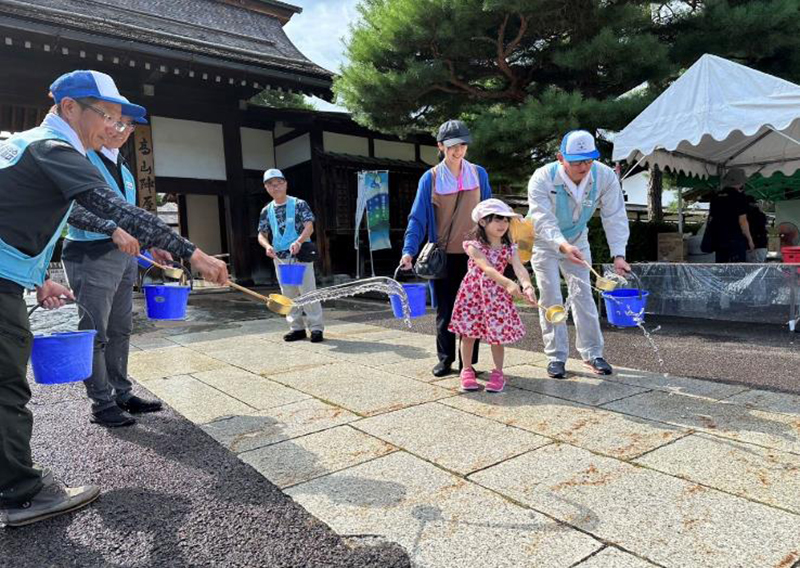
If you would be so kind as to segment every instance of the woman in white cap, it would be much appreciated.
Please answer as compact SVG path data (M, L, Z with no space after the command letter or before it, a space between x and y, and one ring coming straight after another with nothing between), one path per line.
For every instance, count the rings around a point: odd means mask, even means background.
M460 120L450 120L440 126L437 139L441 162L421 177L413 206L409 215L400 267L406 270L411 270L413 257L419 252L424 241L435 243L447 253L446 273L443 278L432 280L432 294L437 310L436 325L438 362L432 371L433 375L439 377L451 374L456 355L456 337L448 329L457 292L463 278L467 271L467 256L464 251L463 242L476 227L470 213L478 203L491 197L491 190L488 175L484 168L468 162L465 158L471 135L466 125ZM472 363L476 363L478 350L475 348Z
M464 363L460 374L461 388L464 392L480 389L471 363L473 350L477 339L481 339L490 344L494 365L490 378L485 388L487 392L501 392L505 385L505 378L503 374L504 344L516 342L525 335L525 328L513 303L513 298L524 298L535 307L536 299L530 278L519 257L516 244L512 243L509 234L510 221L512 217L521 217L502 201L493 198L481 202L473 209L471 217L478 225L473 234L474 240L465 241L463 245L469 258L468 271L460 286L453 311L449 330L461 337L461 358ZM508 264L512 265L514 272L522 286L503 275Z

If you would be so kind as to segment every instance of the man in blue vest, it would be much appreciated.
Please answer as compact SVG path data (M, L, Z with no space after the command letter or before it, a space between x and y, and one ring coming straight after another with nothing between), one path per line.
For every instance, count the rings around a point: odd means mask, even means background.
M259 233L258 241L265 250L267 256L273 259L277 275L281 264L298 261L305 267L301 285L290 285L280 282L281 291L284 296L291 298L316 290L316 285L313 262L303 257L301 252L304 243L310 243L310 238L313 233L314 216L308 204L304 200L287 195L287 181L279 169L269 169L263 175L264 187L273 200L261 211L258 229ZM286 317L290 330L283 338L289 342L307 338L306 327L310 330L310 342L323 342L324 322L322 308L318 301L299 308L294 308Z
M625 251L629 235L629 227L622 190L614 170L596 160L599 156L593 136L585 130L574 130L563 136L557 160L536 170L528 183L529 215L534 222L535 238L531 262L540 291L540 305L546 307L563 304L559 269L564 273L571 299L571 309L576 331L576 347L587 368L599 375L612 374L612 368L603 357L604 344L592 291L589 270L585 263L591 263L587 224L598 208L616 272L621 275L631 271L625 259ZM540 319L545 351L549 361L547 371L550 378L566 378L565 364L570 350L566 325L549 323L542 315Z
M26 376L32 340L22 291L36 289L37 300L46 308L57 308L73 295L68 289L46 278L46 271L56 243L75 203L107 222L106 231L119 227L146 245L159 247L191 262L192 266L208 280L222 284L229 279L225 263L207 255L175 233L157 217L128 203L113 190L87 158L87 150L100 150L107 142L106 127L123 128L120 116L144 117L144 109L130 103L120 95L110 76L94 71L74 71L58 78L49 88L57 105L56 113L47 115L41 126L12 136L0 145L0 247L0 524L11 526L25 525L77 509L93 501L99 494L99 487L92 485L70 488L57 481L49 470L34 466L31 455L32 414L26 407L31 395Z
M161 411L162 402L147 400L132 394L132 383L127 374L130 335L132 330L132 291L138 274L138 264L134 256L139 252L139 242L118 226L110 235L105 230L105 222L76 205L71 213L62 257L70 286L82 308L80 318L80 329L96 329L92 375L83 382L92 404L90 421L106 427L119 427L136 423L131 414ZM89 150L87 155L109 185L130 204L136 205L135 179L119 151L135 129L135 123L147 123L144 118L122 116L120 129L115 125L106 129L106 145L99 151ZM168 252L153 248L151 253L157 262L168 262L173 259ZM94 230L77 229L76 225L91 226Z

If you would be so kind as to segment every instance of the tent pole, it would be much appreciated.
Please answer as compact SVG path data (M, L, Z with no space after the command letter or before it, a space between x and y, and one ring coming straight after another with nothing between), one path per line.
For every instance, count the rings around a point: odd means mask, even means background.
M677 187L678 212L678 224L679 234L683 235L684 215L683 206L682 189L681 187Z
M627 178L629 174L635 170L635 168L639 166L647 157L647 155L643 155L625 174L620 179L620 184Z
M777 130L771 126L767 125L766 127L777 134L798 145L800 145L800 141L797 140L780 131Z

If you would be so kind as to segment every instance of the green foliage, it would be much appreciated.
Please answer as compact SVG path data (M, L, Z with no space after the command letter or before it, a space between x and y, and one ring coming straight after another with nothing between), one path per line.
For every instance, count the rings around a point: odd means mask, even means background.
M684 69L704 53L715 53L791 80L800 80L800 0L664 0L660 3L643 0L362 0L359 7L362 18L354 27L346 48L349 61L334 86L337 96L360 124L387 133L402 135L422 131L432 132L446 119L460 117L468 122L475 136L469 155L490 169L493 181L521 187L536 166L552 157L563 132L575 128L619 130L633 118ZM600 148L607 155L610 146Z
M249 101L250 104L272 108L313 110L314 106L306 100L304 96L299 94L280 92L272 90L263 90Z
M635 221L630 223L630 236L626 252L626 259L630 262L651 262L657 260L658 233L666 233L677 232L677 225L673 223L661 223L645 221ZM610 262L610 252L600 218L596 216L589 221L589 238L592 257L594 263L601 263ZM687 224L684 228L685 233L696 233L700 229L700 225Z

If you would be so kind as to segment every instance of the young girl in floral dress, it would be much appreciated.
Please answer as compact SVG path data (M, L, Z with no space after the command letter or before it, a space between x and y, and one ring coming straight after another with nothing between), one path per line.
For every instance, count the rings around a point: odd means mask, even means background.
M449 330L461 337L461 358L463 366L460 376L462 390L471 391L480 389L471 361L477 337L490 345L495 367L485 388L486 392L501 392L506 384L503 372L504 345L516 342L524 336L525 328L513 303L514 298L524 298L533 306L537 305L535 293L530 278L519 257L516 246L508 236L511 217L520 217L506 204L498 199L491 198L481 202L472 210L472 218L478 225L474 240L464 241L464 247L469 257L467 273L462 282L456 299ZM512 265L514 272L522 286L503 275L508 262Z

